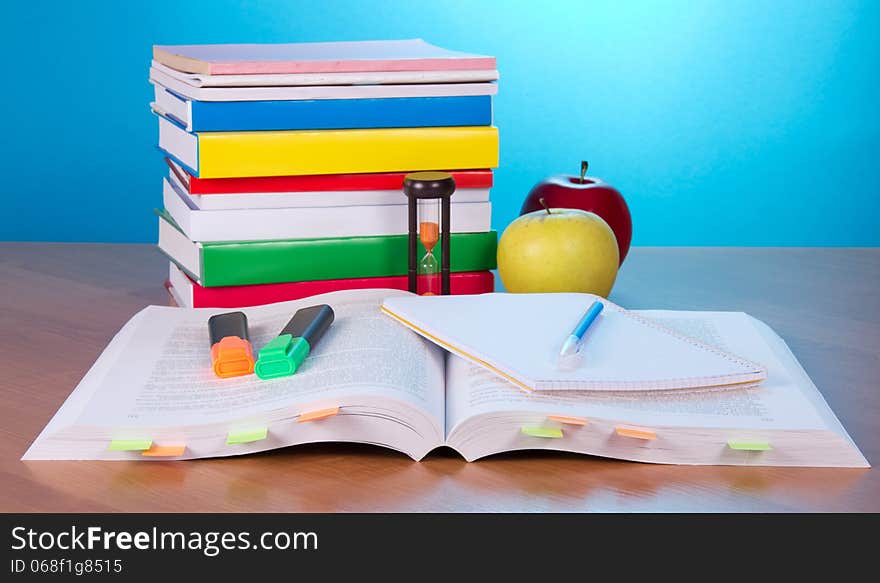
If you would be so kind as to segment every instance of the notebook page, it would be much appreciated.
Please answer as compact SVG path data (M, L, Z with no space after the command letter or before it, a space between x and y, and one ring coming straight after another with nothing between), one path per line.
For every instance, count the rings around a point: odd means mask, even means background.
M740 313L698 312L651 312L650 316L684 333L699 335L705 340L766 364L768 368L768 380L751 388L729 389L718 388L674 391L615 392L585 392L577 391L523 393L484 369L452 355L447 359L447 435L460 423L473 415L511 411L543 412L552 415L565 415L600 418L647 426L756 429L830 429L825 411L819 411L806 393L815 389L804 384L799 374L800 366L794 359L782 360L764 338L748 315Z
M763 367L674 333L604 300L605 308L587 332L583 342L583 357L579 366L570 370L560 369L557 357L562 344L596 296L585 294L485 294L477 296L409 297L389 298L383 305L383 309L460 356L484 362L502 376L507 376L527 389L550 390L646 390L688 388L758 381L766 376Z
M299 405L319 406L350 394L365 394L405 401L425 411L443 425L443 357L435 347L391 323L378 312L380 298L399 292L373 290L369 292L332 294L300 301L243 309L248 316L251 339L255 351L276 336L298 308L328 302L337 314L334 323L294 376L264 381L253 375L220 379L211 370L206 321L211 314L227 311L214 309L190 310L152 306L145 309L136 329L128 336L126 348L109 367L76 423L80 426L101 427L175 427L222 423L245 418L261 418L281 409Z

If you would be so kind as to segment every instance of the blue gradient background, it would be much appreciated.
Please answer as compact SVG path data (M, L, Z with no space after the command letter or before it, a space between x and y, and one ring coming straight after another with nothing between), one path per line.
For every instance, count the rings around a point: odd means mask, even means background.
M615 184L626 195L634 216L634 245L879 245L880 177L877 172L880 137L880 2L867 1L497 2L305 2L181 1L154 0L147 2L16 2L5 5L0 41L5 56L2 98L5 129L2 150L3 240L111 241L155 241L156 221L150 209L161 204L162 158L154 148L157 126L147 107L152 95L147 75L152 44L315 41L421 37L446 47L497 56L502 78L494 112L501 134L501 165L493 192L495 227L500 230L515 217L524 196L534 183L550 173L576 172L580 158L590 159L592 172Z

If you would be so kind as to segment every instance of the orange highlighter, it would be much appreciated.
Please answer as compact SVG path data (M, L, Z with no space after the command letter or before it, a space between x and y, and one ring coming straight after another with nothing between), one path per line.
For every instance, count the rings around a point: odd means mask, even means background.
M214 315L208 321L211 349L211 357L213 370L217 377L225 378L246 375L254 372L254 359L251 345L249 339L247 319L245 314L239 311Z

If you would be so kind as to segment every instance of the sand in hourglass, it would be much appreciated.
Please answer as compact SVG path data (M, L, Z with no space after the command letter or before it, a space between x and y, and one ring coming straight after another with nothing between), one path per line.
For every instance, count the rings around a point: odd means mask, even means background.
M438 295L440 292L440 270L439 265L433 253L434 248L439 239L439 223L430 221L425 221L420 223L419 230L419 238L426 251L418 266L419 282L419 295Z

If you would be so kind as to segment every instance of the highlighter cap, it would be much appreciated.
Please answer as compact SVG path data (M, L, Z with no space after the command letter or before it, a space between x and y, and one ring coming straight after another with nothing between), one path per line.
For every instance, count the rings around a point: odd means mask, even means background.
M228 336L223 338L211 347L212 366L215 374L219 377L225 378L250 374L254 371L254 359L250 342L236 336Z
M259 356L254 369L258 377L262 379L273 379L293 375L310 352L309 342L303 337L294 337L289 334L283 334L268 342L259 352Z
M254 369L254 359L251 345L249 341L247 318L242 311L213 315L208 321L211 350L212 367L216 375L222 378L246 375L252 373Z

